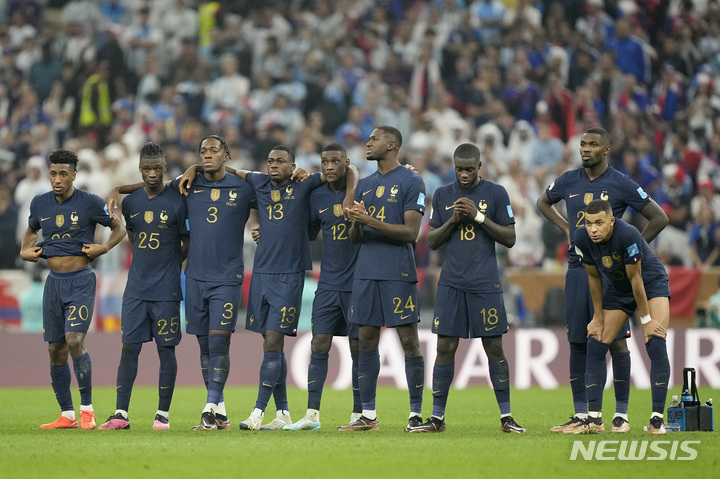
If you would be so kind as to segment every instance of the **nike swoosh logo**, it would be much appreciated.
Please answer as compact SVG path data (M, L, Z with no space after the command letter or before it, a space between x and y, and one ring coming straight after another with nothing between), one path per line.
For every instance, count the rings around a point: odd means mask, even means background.
M293 324L281 324L280 327L282 329L286 329L293 326L291 325Z
M330 208L324 208L326 209L319 210L319 214L321 214L329 209Z
M227 371L227 369L221 368L214 368L214 371Z
M168 386L161 386L160 389L162 390L171 388Z
M454 208L454 205L450 205L452 206L447 206L446 205L445 210L448 210Z
M661 386L667 384L666 382L662 382L662 383L655 382L656 387L657 386Z
M493 327L485 327L485 331L489 331L495 328Z
M505 378L507 379L500 379L499 382L501 383L510 381L509 380L509 378Z
M374 190L369 190L364 192L363 191L363 196L368 194L369 193L370 193Z
M409 314L405 316L401 316L400 319L403 320L411 317L412 316L412 312L411 314Z
M194 192L192 193L197 193L202 192L205 190L203 189L196 189L192 191Z
M141 213L137 213L130 216L131 219L135 217Z
M598 385L596 384L592 384L590 385L586 385L586 388L590 388Z
M579 196L579 194L571 194L570 193L569 198L573 198L577 196Z
M307 384L309 385L314 383L317 381L309 381Z
M171 341L175 338L164 338L164 341Z
M424 385L422 384L414 386L417 388L415 389L423 388Z
M364 378L366 376L362 375L364 376L358 376L358 379Z
M614 379L614 382L625 382L625 380L623 379Z
M74 322L69 325L72 327L82 324L81 322L75 323Z
M268 384L264 382L262 382L262 386L267 387L268 387L272 388L273 386Z
M432 394L438 394L442 391L438 391L434 390L433 389Z
M578 378L570 378L570 382L576 381Z
M41 221L45 221L51 218L49 217L45 217L47 218L41 218Z
M222 320L220 324L224 326L225 325L231 324L232 321L224 322Z

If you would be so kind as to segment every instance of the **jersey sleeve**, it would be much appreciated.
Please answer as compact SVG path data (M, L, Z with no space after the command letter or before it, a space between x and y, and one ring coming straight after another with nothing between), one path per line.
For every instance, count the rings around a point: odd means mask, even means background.
M108 227L113 221L113 217L109 215L106 204L103 199L98 196L93 194L89 194L90 198L91 205L89 209L91 219L95 222L104 226Z
M629 227L624 229L622 236L623 260L625 264L633 264L642 260L643 256L640 245L643 240L641 235L638 230L633 227Z
M178 219L178 231L179 235L185 237L189 236L189 220L187 206L185 199L181 196L180 201L175 202L177 203L176 209L177 208L176 214Z
M126 226L126 230L131 231L133 230L133 226L130 220L130 215L132 214L130 210L131 204L130 196L126 196L121 205L121 210L124 220Z
M30 207L30 214L28 220L28 225L32 230L37 231L41 229L40 220L38 214L38 198L37 196L32 199Z
M436 190L435 194L432 196L431 217L430 215L429 225L433 228L440 228L443 224L440 213L440 197L439 190Z
M554 181L547 187L546 192L548 199L554 204L564 199L565 195L566 182L567 176L566 172Z
M643 189L643 188L628 176L624 175L621 188L622 188L622 192L623 198L626 198L628 205L638 212L641 212L646 205L652 201L650 197Z
M515 221L508 193L504 187L500 185L496 185L493 216L491 218L494 222L500 225L505 226L512 224L515 224Z
M318 215L318 196L316 193L312 193L310 197L309 204L310 211L309 220L310 226L313 228L320 228L320 219Z
M409 178L407 192L404 199L403 211L413 210L418 211L422 214L424 214L425 208L425 185L421 176L417 174L413 174L413 176Z

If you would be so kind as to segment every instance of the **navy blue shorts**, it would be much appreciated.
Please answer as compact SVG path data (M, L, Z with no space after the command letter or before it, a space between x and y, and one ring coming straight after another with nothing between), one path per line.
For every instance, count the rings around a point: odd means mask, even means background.
M150 341L154 338L158 345L165 346L177 346L181 339L180 316L180 301L148 301L124 296L122 304L121 329L123 343L142 343Z
M282 274L253 273L249 293L249 301L245 326L247 330L263 334L268 330L279 332L289 336L296 336L298 322L301 310L305 276L304 272Z
M89 266L82 269L70 272L58 272L50 271L45 284L43 298L43 337L46 342L65 342L65 332L76 332L87 333L93 316L96 288L96 277L91 267Z
M313 302L312 319L312 331L313 335L320 334L330 334L334 336L348 336L353 339L358 339L358 325L354 323L349 323L347 318L349 312L351 296L351 292L330 290L318 288L315 293L315 297Z
M354 279L351 301L349 321L361 325L396 327L401 325L417 323L420 319L418 297L417 283L411 282L384 280L374 280Z
M186 282L185 306L186 310L186 330L188 334L201 335L207 335L210 330L223 330L234 331L236 325L242 294L242 283L221 283L200 281L187 277Z
M589 285L587 269L583 268L569 268L565 277L565 316L566 320L568 341L578 343L586 343L587 339L587 326L592 319L594 311ZM630 337L630 329L629 324L627 321L620 330L615 339L620 339Z
M432 332L439 335L462 338L470 338L498 336L508 332L508 325L503 296L501 292L483 293L473 293L464 291L445 285L438 285L432 328Z
M621 310L631 317L638 307L632 292L628 293L618 291L613 287L609 285L604 288L603 295L603 309L608 310ZM646 296L648 300L658 297L666 297L670 298L669 284L668 279L662 279L645 285Z

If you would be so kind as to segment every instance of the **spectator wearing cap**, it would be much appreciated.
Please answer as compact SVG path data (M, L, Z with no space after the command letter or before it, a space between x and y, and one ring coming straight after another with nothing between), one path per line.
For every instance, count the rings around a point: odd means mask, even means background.
M708 205L715 215L720 215L720 195L716 193L716 189L711 179L707 177L705 177L698 181L697 190L697 194L692 199L690 205L691 216L696 219L700 213L700 209L702 205ZM716 220L720 220L720 217L716 216Z

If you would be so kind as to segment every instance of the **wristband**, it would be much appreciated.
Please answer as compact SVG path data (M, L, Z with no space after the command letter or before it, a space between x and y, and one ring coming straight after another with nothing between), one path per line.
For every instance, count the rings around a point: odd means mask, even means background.
M651 321L651 317L648 313L648 315L642 316L640 319L641 324L643 324L643 325Z
M485 215L482 213L478 211L474 219L474 221L480 224L482 224L483 223L485 219Z

